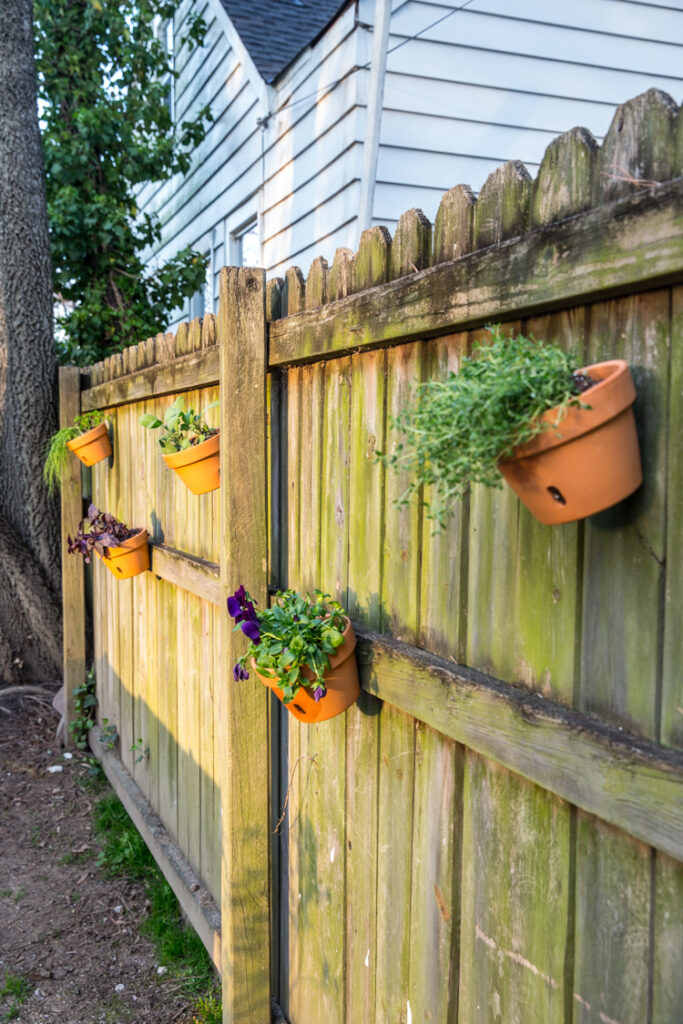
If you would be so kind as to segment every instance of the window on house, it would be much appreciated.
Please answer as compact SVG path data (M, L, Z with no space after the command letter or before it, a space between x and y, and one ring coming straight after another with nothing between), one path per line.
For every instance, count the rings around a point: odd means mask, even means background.
M207 261L204 283L202 287L190 298L189 305L189 318L203 317L207 313L213 313L213 271L210 251L203 254Z
M240 266L260 267L262 265L261 258L261 249L257 219L253 220L234 235L235 242L236 264Z

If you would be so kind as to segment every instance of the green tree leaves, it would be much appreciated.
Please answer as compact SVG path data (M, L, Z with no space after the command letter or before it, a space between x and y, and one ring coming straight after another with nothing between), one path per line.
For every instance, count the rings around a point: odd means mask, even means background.
M157 270L146 267L140 255L160 239L160 225L154 217L138 214L137 191L144 183L166 180L189 170L193 151L204 137L212 116L207 106L193 119L173 124L168 96L176 73L159 27L174 16L175 4L160 0L35 0L36 52L39 80L39 102L45 159L55 292L67 310L59 319L64 339L58 343L63 360L85 365L164 329L171 311L204 285L205 259L187 247ZM182 37L175 42L178 52L201 45L206 27L200 15L189 14Z

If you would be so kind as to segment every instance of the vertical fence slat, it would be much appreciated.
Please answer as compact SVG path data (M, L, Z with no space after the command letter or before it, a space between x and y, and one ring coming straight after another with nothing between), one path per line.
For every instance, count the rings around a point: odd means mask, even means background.
M73 738L68 725L76 719L73 689L84 684L86 667L85 632L85 601L83 560L78 557L69 557L66 552L66 534L75 534L82 512L81 483L81 463L70 454L62 477L61 498L62 599L63 603L63 643L64 727L64 741L67 748L73 747ZM80 368L68 366L59 368L59 391L60 427L70 426L80 413Z
M527 1024L566 1024L565 957L570 937L570 809L551 794L468 750L465 757L461 894L462 898L459 1021L518 1021Z
M223 603L221 622L222 678L218 681L219 715L222 755L221 775L223 860L221 909L222 913L223 1017L225 1024L264 1024L270 1017L269 779L268 762L269 749L268 690L253 677L236 685L229 670L245 646L234 632ZM247 268L224 268L220 274L220 301L218 321L221 389L221 497L222 501L221 590L223 600L242 583L262 608L267 602L266 431L266 336L264 271Z

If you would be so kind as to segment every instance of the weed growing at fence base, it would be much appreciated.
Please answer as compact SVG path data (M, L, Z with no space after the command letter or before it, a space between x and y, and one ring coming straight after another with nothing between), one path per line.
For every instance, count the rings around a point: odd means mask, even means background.
M10 1000L9 1006L0 1019L4 1022L9 1022L15 1019L19 1014L19 1007L27 1000L29 993L29 984L26 978L19 975L14 975L6 972L4 982L0 990L0 1004L6 1000Z
M125 875L143 882L149 907L149 914L140 929L152 938L158 948L160 964L168 967L170 973L180 980L188 996L197 996L210 990L217 984L214 967L201 941L194 931L183 923L176 898L122 804L114 794L109 794L96 804L94 812L95 828L103 839L104 845L98 857L98 863L111 876ZM212 995L201 998L195 1009L197 1024L220 1024L220 1002Z

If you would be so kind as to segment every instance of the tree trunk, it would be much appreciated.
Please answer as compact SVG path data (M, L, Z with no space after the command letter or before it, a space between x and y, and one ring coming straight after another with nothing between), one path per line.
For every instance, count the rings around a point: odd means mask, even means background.
M0 679L7 683L23 680L54 681L61 676L60 541L58 505L49 498L41 477L45 445L57 426L56 385L56 359L53 342L52 283L42 150L38 122L33 37L32 0L2 0L0 7L0 595Z

